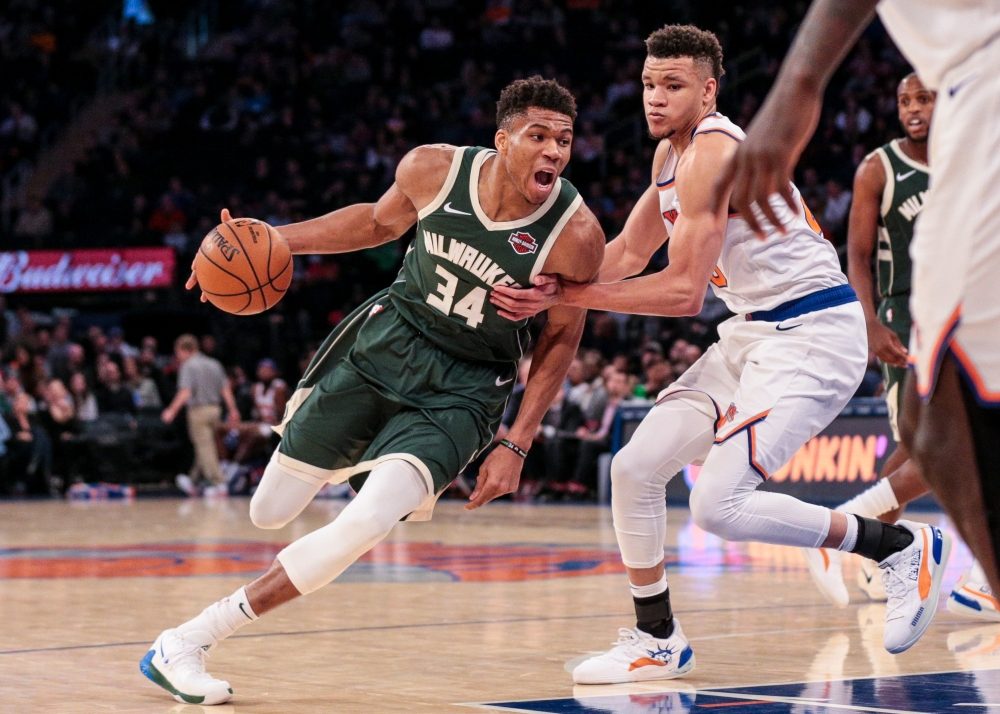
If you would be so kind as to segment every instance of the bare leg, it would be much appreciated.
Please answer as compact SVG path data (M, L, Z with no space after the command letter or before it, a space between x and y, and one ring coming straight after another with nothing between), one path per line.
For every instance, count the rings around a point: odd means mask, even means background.
M664 575L664 565L662 561L659 564L651 568L626 568L629 580L632 585L639 586L651 585L657 583Z
M893 491L900 506L892 511L886 513L879 517L883 522L894 523L901 518L904 509L907 504L921 497L930 491L920 472L920 469L901 444L893 456L902 452L906 457L900 466L887 476Z
M912 373L907 376L900 424L901 436L926 481L973 553L982 565L993 587L1000 591L1000 584L990 531L986 517L977 463L967 414L961 391L958 372L953 359L949 354L943 361L935 390L929 402L921 405Z
M302 595L291 582L279 561L275 560L267 572L246 586L246 591L251 608L259 616Z

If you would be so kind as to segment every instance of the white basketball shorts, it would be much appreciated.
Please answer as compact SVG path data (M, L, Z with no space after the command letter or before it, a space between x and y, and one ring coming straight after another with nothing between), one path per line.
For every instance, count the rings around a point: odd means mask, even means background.
M937 97L929 144L931 182L910 248L913 265L911 308L914 328L911 335L910 360L916 371L918 389L923 399L931 396L942 357L950 348L982 405L1000 405L1000 118L1000 38L981 49L944 75Z

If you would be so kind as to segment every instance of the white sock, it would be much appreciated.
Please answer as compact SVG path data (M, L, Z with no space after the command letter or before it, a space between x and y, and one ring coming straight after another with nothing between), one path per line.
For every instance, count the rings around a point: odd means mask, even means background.
M863 517L876 518L899 507L899 503L888 479L881 479L877 483L835 509L840 512L847 513L852 513Z
M665 572L658 581L652 584L646 585L635 585L630 583L631 592L634 598L647 598L662 594L666 591L668 586Z
M850 552L856 545L859 527L858 517L852 514L846 514L847 524L847 529L843 540L836 550Z
M969 580L977 584L988 583L988 580L984 571L978 560L973 560L973 562L969 572Z
M258 618L250 606L247 596L245 587L242 587L231 596L223 599L207 607L196 617L177 628L182 634L197 630L207 631L218 641L225 639L234 633L243 626Z

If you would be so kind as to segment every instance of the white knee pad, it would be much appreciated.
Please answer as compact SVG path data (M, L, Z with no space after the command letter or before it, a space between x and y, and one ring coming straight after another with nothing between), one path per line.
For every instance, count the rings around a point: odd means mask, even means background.
M261 481L251 500L250 507L250 519L258 527L264 529L277 529L283 527L297 516L315 496L326 482L321 479L277 462L279 452L275 451L265 470Z
M360 492L333 522L292 543L278 554L278 559L292 583L303 594L313 592L336 578L351 564L385 537L397 522L418 508L434 494L428 492L426 480L417 468L408 462L396 459L382 463L372 471Z

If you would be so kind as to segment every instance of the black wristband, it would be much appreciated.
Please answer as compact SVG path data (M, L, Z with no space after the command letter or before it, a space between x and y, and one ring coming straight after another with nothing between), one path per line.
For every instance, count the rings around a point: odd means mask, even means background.
M527 451L526 451L507 439L502 439L499 443L519 455L522 459L527 457Z

